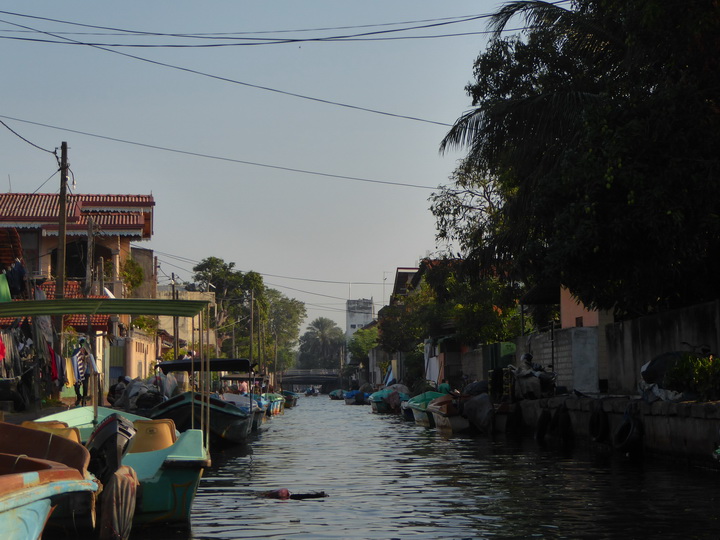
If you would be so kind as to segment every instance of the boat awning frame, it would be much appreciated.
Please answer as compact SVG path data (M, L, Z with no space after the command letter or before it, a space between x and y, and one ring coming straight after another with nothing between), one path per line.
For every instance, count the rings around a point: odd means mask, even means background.
M205 300L132 299L88 298L72 298L74 299L37 300L0 302L0 317L26 317L52 315L73 315L82 314L93 315L97 314L112 315L143 315L193 317L201 312L210 302Z
M256 363L251 366L249 359L243 358L209 358L208 371L239 372L247 373L253 367L257 367ZM159 363L156 367L166 373L176 371L182 371L189 372L202 370L200 359L184 359L180 360L173 360Z

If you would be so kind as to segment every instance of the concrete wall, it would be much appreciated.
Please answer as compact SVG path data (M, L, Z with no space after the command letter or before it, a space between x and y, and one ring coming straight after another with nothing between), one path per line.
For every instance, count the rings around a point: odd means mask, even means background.
M720 340L720 301L714 301L695 306L605 326L605 337L608 354L608 381L610 393L636 394L642 365L661 354L673 351L687 351L691 350L683 342L708 346L712 352L717 353Z
M543 366L547 369L552 369L557 375L557 385L566 387L570 391L574 389L586 393L597 393L599 389L599 333L597 327L574 327L548 332L524 336L516 340L518 362L523 353L528 352L533 355L533 361Z
M535 432L540 414L544 410L548 410L553 414L562 405L566 406L571 420L571 432L576 440L590 442L590 422L592 411L598 408L606 415L609 424L608 439L599 442L612 446L612 439L625 420L625 416L628 411L642 424L642 449L648 453L684 460L692 464L705 465L717 464L713 458L714 451L720 444L720 402L704 403L685 402L675 403L660 401L649 403L625 396L604 397L599 400L572 396L559 396L551 398L536 400L524 400L515 405L522 410L522 426L529 432Z

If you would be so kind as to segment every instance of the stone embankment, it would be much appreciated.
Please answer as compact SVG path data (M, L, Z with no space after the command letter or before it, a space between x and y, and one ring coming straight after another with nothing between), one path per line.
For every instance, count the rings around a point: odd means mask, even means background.
M552 437L578 441L583 440L609 445L619 451L627 453L632 452L683 460L694 465L718 465L716 450L720 447L720 402L681 402L657 401L649 403L637 397L619 396L580 397L571 395L535 400L523 400L516 404L520 414L508 417L509 422L522 422L523 429L530 430L539 438Z

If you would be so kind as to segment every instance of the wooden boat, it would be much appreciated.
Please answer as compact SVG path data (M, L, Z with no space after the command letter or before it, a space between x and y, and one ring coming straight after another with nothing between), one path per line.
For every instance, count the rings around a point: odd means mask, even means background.
M250 435L252 424L252 414L247 410L237 406L233 403L211 396L209 400L210 412L209 429L210 441L213 446L226 446L245 443ZM155 419L172 419L180 433L202 426L203 400L201 394L194 392L186 392L158 405L148 412L148 417Z
M202 420L203 406L209 404L209 431L212 445L226 446L245 443L251 433L253 421L253 413L234 404L212 396L204 400L198 392L186 392L161 403L146 413L152 419L167 418L173 420L178 430L182 432L192 428L198 428L203 424ZM250 372L250 362L246 359L233 359L217 358L208 360L208 371L213 372ZM157 367L165 373L181 371L191 374L201 369L201 361L183 360L161 362Z
M4 539L37 539L41 537L50 515L61 504L72 510L86 505L92 509L99 489L99 483L87 470L90 458L88 450L78 443L65 438L11 424L0 422L0 530Z
M281 394L285 399L284 408L291 408L297 406L300 395L296 393L291 391L286 390L282 390Z
M411 398L407 401L407 406L411 411L415 423L421 426L429 428L435 427L434 417L432 413L427 411L427 405L433 400L441 397L446 394L433 391L428 391Z
M242 410L251 414L251 432L256 432L261 429L266 413L268 403L258 395L242 394L236 394L227 392L221 395L222 400L233 404Z
M429 402L426 408L427 412L432 414L435 426L438 430L446 434L457 434L470 432L474 430L469 420L461 415L457 403L462 398L449 394L445 394Z
M273 393L263 393L262 395L263 399L267 400L269 404L267 411L267 416L276 416L283 413L285 404L285 398L281 394Z
M80 438L86 445L95 441L102 445L103 435L107 434L108 445L126 444L126 452L120 458L122 466L128 466L134 470L141 486L142 496L137 502L133 524L177 524L188 527L191 509L203 470L210 465L209 453L203 442L203 433L198 429L190 429L179 433L170 419L152 419L103 407L97 407L97 417L92 406L76 408L41 418L38 422L59 421L72 428L77 428Z

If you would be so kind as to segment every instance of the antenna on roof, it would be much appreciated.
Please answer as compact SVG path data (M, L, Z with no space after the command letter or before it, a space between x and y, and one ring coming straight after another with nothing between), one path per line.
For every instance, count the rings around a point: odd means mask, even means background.
M9 173L8 175L9 189L9 193L13 193L12 192L11 177Z

